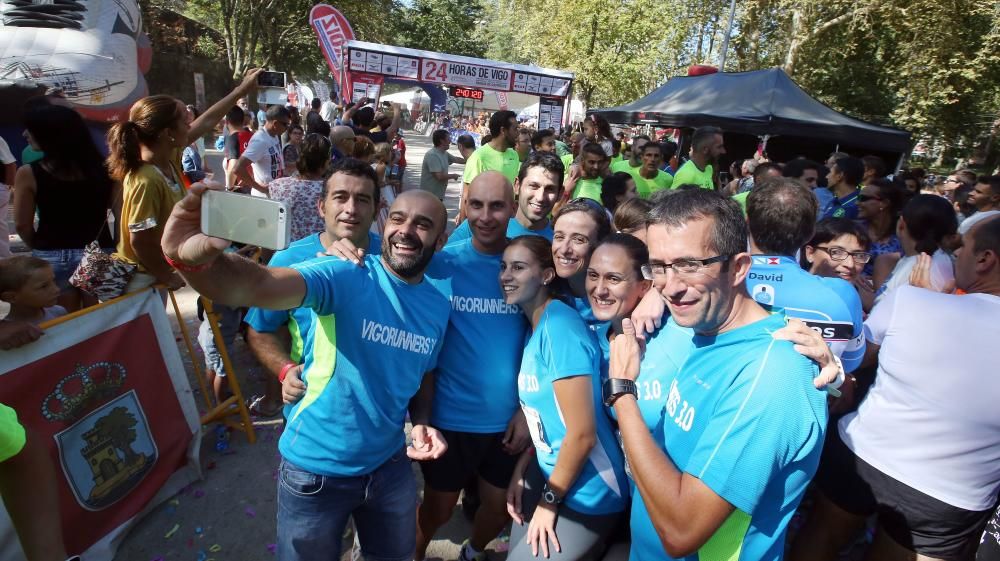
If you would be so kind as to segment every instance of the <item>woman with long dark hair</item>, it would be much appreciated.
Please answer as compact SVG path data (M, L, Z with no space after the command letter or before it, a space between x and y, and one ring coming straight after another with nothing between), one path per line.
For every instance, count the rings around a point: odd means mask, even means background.
M159 244L163 228L175 203L183 197L187 187L181 162L181 154L184 148L209 131L239 99L255 88L258 69L249 72L240 85L192 122L188 123L188 109L180 100L166 95L155 95L140 99L131 107L128 119L114 124L107 135L109 149L108 166L112 177L123 184L122 216L118 224L119 238L115 257L139 267L125 291L137 290L158 282L174 290L184 285L183 280L165 260Z
M54 270L56 283L60 289L59 304L71 312L95 301L70 285L68 281L82 259L85 247L96 239L102 248L114 247L112 227L105 223L119 187L110 177L104 165L104 159L93 140L83 118L70 108L57 105L39 105L25 115L26 130L32 144L38 146L44 154L41 159L18 169L15 180L15 219L17 232L35 256L47 261ZM37 228L34 223L36 212L38 216Z
M557 211L553 220L553 238L551 246L553 262L558 282L557 286L564 296L581 315L588 324L598 323L592 312L586 291L586 279L587 267L591 254L598 243L610 233L610 221L604 208L595 201L585 198L578 198L568 202Z
M637 197L636 182L628 172L616 172L605 178L601 186L601 202L611 217L613 216L619 205L626 201Z
M507 493L508 510L515 522L512 528L508 561L527 561L541 554L546 558L569 561L600 558L626 506L628 491L623 458L601 400L600 351L595 337L573 308L559 298L555 266L549 242L542 237L525 235L512 239L503 254L499 279L506 304L519 306L531 325L531 334L524 350L518 381L518 394L533 443L519 459Z

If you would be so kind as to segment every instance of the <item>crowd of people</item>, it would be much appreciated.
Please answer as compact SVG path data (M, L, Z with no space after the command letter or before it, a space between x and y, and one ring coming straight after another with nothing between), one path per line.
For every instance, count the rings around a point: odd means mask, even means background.
M455 157L448 130L436 130L422 165L419 189L400 190L399 108L379 113L364 100L339 108L314 101L302 127L285 106L271 106L256 116L241 106L255 81L255 73L201 115L170 96L145 97L108 134L108 163L66 107L41 100L27 113L28 134L43 158L16 171L17 229L34 254L0 260L0 297L11 304L11 317L0 324L0 347L11 348L38 339L38 323L97 298L68 284L91 246L131 269L121 290L188 285L213 303L227 345L245 322L249 347L271 376L267 392L252 404L256 415L284 416L277 490L277 557L283 561L339 559L345 527L352 519L360 555L371 559L421 560L463 495L476 498L471 528L458 558L482 561L489 543L511 525L508 559L835 559L874 526L867 559L966 559L1000 552L986 525L995 517L1000 481L1000 383L990 379L989 353L977 352L997 338L1000 304L1000 177L957 170L939 184L915 171L890 175L880 159L835 153L823 164L802 158L776 163L759 154L731 167L732 181L721 182L717 163L726 150L724 131L713 127L695 129L682 155L677 144L643 136L617 137L600 117L589 117L577 133L522 129L512 111L493 112L481 145L461 136ZM283 200L291 211L293 241L288 248L264 255L200 232L201 199L210 187ZM55 501L27 506L5 480L2 489L29 559L62 559L66 553L49 538ZM37 447L10 409L1 409L0 465L38 466ZM198 175L197 141L224 119L225 181ZM217 400L226 392L210 331L203 342ZM462 197L454 226L443 203L449 181L461 181ZM410 460L419 463L424 487L419 490Z

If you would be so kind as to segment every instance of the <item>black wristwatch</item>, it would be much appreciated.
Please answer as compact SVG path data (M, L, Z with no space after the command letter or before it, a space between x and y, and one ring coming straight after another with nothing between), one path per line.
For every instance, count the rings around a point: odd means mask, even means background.
M604 382L603 389L603 399L604 403L607 407L611 407L618 398L624 395L630 394L637 398L637 387L634 381L621 378L610 378Z
M542 499L548 504L556 506L560 504L563 499L556 494L546 482L543 488L542 495Z

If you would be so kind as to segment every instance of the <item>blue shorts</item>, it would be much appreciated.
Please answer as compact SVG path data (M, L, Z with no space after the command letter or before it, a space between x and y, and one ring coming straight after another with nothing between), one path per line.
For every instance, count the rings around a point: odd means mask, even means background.
M53 270L55 275L55 281L60 290L66 290L69 286L69 279L75 271L79 264L85 251L82 249L39 250L33 250L32 255L49 263Z

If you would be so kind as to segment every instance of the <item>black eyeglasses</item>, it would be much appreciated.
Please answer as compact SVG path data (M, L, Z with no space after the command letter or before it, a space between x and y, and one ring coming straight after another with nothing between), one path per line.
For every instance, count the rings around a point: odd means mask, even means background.
M826 247L820 246L816 246L816 250L821 250L828 254L833 261L845 261L849 256L853 258L856 263L865 264L871 260L872 256L869 252L850 252L843 248L835 246Z
M691 275L699 272L706 267L714 263L727 261L731 256L727 255L719 255L714 257L703 259L686 259L678 260L672 263L649 263L641 266L641 271L645 279L651 280L655 277L661 277L666 275L668 269L672 269L679 274L684 275Z
M883 200L882 197L873 195L859 194L856 199L860 202L866 202L872 200Z

